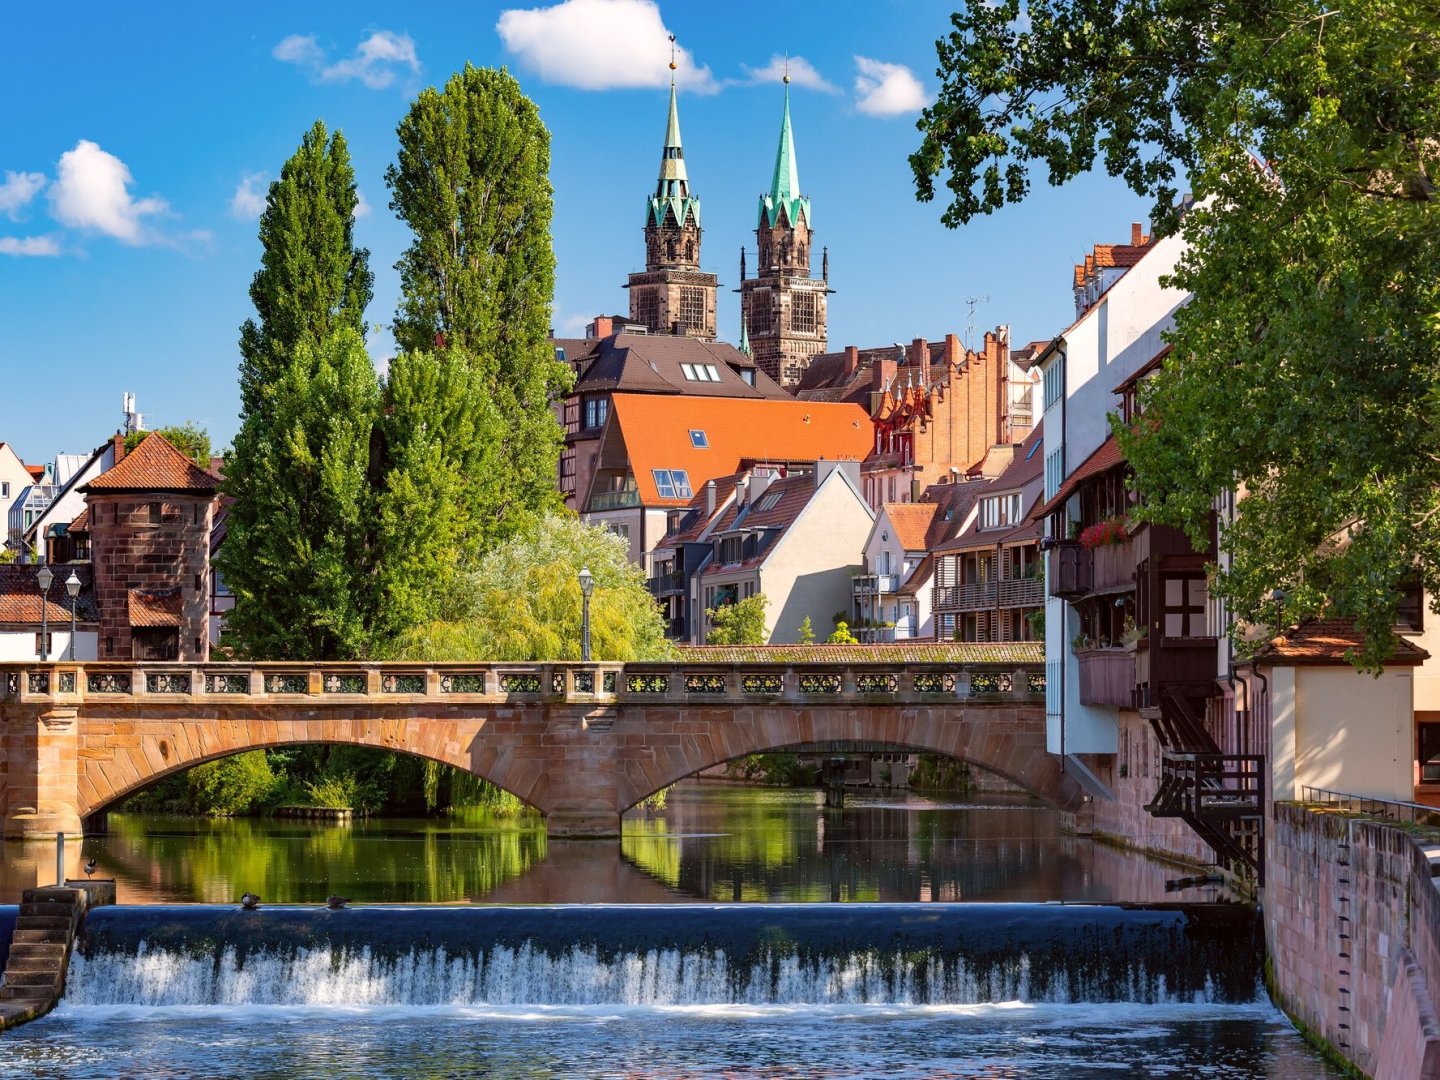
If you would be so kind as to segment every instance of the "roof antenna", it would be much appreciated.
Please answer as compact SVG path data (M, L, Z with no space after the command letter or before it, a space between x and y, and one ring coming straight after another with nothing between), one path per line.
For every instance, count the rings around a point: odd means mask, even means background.
M974 317L979 304L989 302L991 298L987 295L973 295L964 297L964 302L968 305L967 318L965 330L966 335L965 344L967 351L973 351L973 338L975 327Z

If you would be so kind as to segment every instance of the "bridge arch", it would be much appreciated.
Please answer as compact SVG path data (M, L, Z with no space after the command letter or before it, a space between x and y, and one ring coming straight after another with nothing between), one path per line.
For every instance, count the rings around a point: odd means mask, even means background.
M717 715L705 716L707 710L693 709L671 726L677 729L669 739L655 734L648 754L626 761L617 794L622 812L679 780L724 763L755 754L834 748L887 746L904 751L945 755L998 775L1059 810L1074 812L1083 801L1083 790L1046 749L1042 713L1029 709L931 707L903 708L873 706L848 709L788 709L716 710Z

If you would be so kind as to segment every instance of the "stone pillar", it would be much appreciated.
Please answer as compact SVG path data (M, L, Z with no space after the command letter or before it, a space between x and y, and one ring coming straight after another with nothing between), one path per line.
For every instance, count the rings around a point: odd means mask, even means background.
M618 808L616 739L612 729L620 709L614 707L559 707L547 708L542 739L545 763L544 772L533 790L534 804L545 813L548 836L555 838L588 839L614 838L620 836L620 812Z
M76 707L47 706L36 714L12 716L5 736L7 753L8 781L4 833L6 839L33 840L52 839L58 831L77 838L83 832L78 809L78 723Z

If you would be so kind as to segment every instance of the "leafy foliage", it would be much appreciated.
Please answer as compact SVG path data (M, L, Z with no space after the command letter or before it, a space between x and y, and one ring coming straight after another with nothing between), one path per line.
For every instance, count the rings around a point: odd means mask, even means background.
M710 645L759 645L765 643L765 609L770 600L762 593L757 593L737 602L706 610L706 617L711 627L706 640Z
M852 634L846 621L841 620L836 623L835 629L827 639L827 644L852 645L859 644L859 640Z
M1018 0L969 5L937 47L945 86L920 123L925 138L911 160L920 199L934 197L934 177L948 170L946 224L954 226L1027 195L1032 169L1044 164L1050 183L1062 183L1099 163L1155 202L1158 231L1180 230L1187 245L1171 283L1194 294L1175 314L1171 356L1146 393L1144 421L1118 434L1146 501L1140 519L1185 525L1197 539L1207 530L1215 499L1237 490L1236 516L1220 539L1232 560L1215 581L1235 620L1275 625L1280 615L1269 593L1283 587L1286 620L1323 610L1357 618L1368 639L1364 660L1375 667L1387 653L1401 579L1418 565L1432 595L1440 589L1440 468L1435 419L1440 403L1440 278L1433 272L1440 250L1435 174L1440 140L1440 11L1416 0L1281 0L1217 7L1194 0L1034 0L1022 25ZM1186 172L1198 203L1180 219L1174 183Z
M622 661L664 659L671 653L664 635L664 623L639 567L628 562L626 541L601 528L585 525L569 514L548 514L513 538L486 553L445 599L439 618L401 634L392 652L398 657L443 660L477 659L518 661L579 659L581 622L580 570L587 566L596 580L591 603L592 654L598 659Z
M270 187L258 230L263 250L261 264L249 292L258 316L242 324L240 342L242 419L262 409L269 390L288 368L298 346L308 343L315 350L336 330L345 326L364 335L364 311L372 297L373 276L368 265L368 251L353 244L354 212L359 200L346 142L340 131L330 136L323 121L317 120Z
M173 446L202 467L209 468L211 457L211 441L207 431L191 421L187 421L182 425L174 425L149 431L137 431L128 433L123 444L127 453L132 452L144 438L153 433L159 434Z
M806 615L798 629L798 639L797 643L802 645L811 644L815 641L815 635L810 616Z
M284 779L273 772L264 751L257 750L231 756L194 767L186 774L189 807L209 815L226 816L249 813L268 803L282 788Z
M536 108L506 71L467 66L440 90L423 90L398 128L400 159L386 171L394 210L416 235L399 262L403 296L392 331L407 354L434 348L475 370L466 404L496 419L479 433L491 440L492 468L485 475L485 501L477 508L483 538L502 538L524 526L530 513L560 505L555 480L562 432L548 405L568 384L569 370L556 359L549 332L555 266L551 242L552 191L549 179L549 137Z

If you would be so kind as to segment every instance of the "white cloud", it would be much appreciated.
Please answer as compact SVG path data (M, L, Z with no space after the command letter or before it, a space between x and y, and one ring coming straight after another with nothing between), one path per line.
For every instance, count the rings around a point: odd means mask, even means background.
M385 30L371 32L357 47L350 57L329 64L327 51L319 45L314 35L290 35L280 41L272 50L272 56L279 61L293 64L307 71L313 79L324 82L359 81L371 89L382 89L395 83L397 76L406 69L412 74L419 74L422 69L413 40L407 35Z
M47 181L44 174L6 171L4 181L0 185L0 210L13 220L19 220L19 213L44 187Z
M828 93L841 93L840 88L826 80L806 58L797 56L788 59L788 72L791 84ZM774 54L763 68L752 68L747 65L741 65L750 81L756 83L781 83L787 71L787 59L779 54Z
M857 56L855 60L859 73L855 78L856 106L860 112L875 115L894 115L915 112L927 105L930 100L918 78L905 66Z
M372 213L373 208L365 198L362 191L357 186L356 193L357 202L353 212L353 217L357 219L365 217Z
M135 200L128 190L133 181L129 168L117 157L103 150L94 142L81 139L74 148L62 155L57 166L57 178L49 190L52 216L61 223L74 228L98 231L132 245L164 241L163 237L146 227L145 218L168 212L168 204L157 196Z
M230 205L230 214L239 220L253 221L258 219L265 209L268 190L265 173L244 174L231 200Z
M0 237L0 254L14 256L55 256L61 253L60 247L54 236L19 237Z
M507 50L516 56L522 66L546 82L588 90L666 86L670 77L671 38L654 0L567 0L549 7L505 10L495 27ZM711 94L720 88L707 65L697 67L690 51L676 48L677 86L688 91Z

